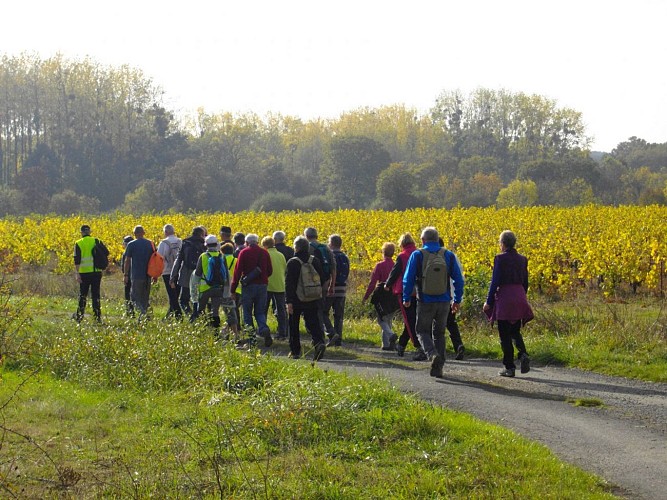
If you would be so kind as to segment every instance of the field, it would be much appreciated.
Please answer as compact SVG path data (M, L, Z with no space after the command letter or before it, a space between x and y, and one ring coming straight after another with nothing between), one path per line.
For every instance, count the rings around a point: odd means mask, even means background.
M422 228L430 224L439 229L447 247L457 252L469 279L485 281L489 278L499 233L509 228L517 234L519 251L529 258L532 290L552 294L571 294L584 287L600 288L605 294L612 294L620 284L664 294L667 253L667 207L608 207L592 206L571 208L541 207L499 210L491 209L419 209L402 212L360 211L348 210L329 212L300 213L176 214L135 217L124 214L94 217L39 217L0 220L0 257L6 268L13 268L20 262L49 267L59 274L72 270L72 247L81 224L90 223L94 235L106 242L117 261L122 253L121 239L138 223L145 227L147 237L157 242L162 238L162 225L172 223L180 237L188 236L195 225L203 225L216 235L221 225L230 225L234 231L257 233L261 237L281 228L291 240L308 226L316 227L323 239L335 232L343 237L343 248L350 257L353 270L368 272L380 257L380 247L384 241L396 241L403 232L410 232L417 238Z
M277 343L267 352L236 350L232 344L216 343L205 326L165 322L165 291L158 285L153 290L154 320L142 325L123 317L120 274L113 267L103 280L103 326L85 320L80 327L70 318L75 308L76 285L71 273L71 250L80 225L88 222L119 258L121 238L138 222L146 227L148 236L158 241L163 223L172 222L180 236L186 236L194 225L203 224L215 233L223 223L236 230L264 235L282 228L292 237L311 224L323 234L340 233L354 265L345 342L353 346L378 345L378 329L359 297L382 244L408 230L417 236L422 226L436 225L462 260L468 282L461 325L469 356L498 359L500 352L494 331L481 320L480 311L500 230L512 228L519 236L519 250L529 256L536 320L525 330L533 360L658 381L667 381L667 340L662 287L667 213L664 208L590 207L574 209L476 210L417 210L401 213L368 212L168 215L137 218L121 215L85 219L48 217L2 221L0 253L6 274L1 286L0 389L0 496L27 498L214 498L500 498L609 498L606 483L556 459L548 450L513 433L399 393L380 380L362 380L325 371L307 361L287 360L285 343ZM355 356L353 349L327 350L328 358Z

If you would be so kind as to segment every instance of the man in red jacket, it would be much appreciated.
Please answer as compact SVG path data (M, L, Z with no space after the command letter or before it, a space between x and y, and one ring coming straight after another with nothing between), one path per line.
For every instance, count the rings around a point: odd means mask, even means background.
M247 234L245 241L245 247L240 251L234 271L231 287L231 294L235 293L240 281L242 285L242 295L241 299L245 327L250 331L248 344L253 347L256 343L256 335L264 336L265 346L269 347L273 342L267 322L266 309L268 279L273 271L269 253L258 244L260 238L255 234ZM253 312L257 325L256 334L253 320Z

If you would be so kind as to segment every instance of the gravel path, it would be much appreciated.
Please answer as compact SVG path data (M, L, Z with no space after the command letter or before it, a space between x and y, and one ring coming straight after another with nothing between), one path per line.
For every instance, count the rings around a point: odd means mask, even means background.
M385 378L400 390L415 394L423 399L445 407L469 413L483 420L504 426L547 446L562 459L600 476L614 486L614 493L629 498L652 499L667 499L667 384L645 382L550 366L532 366L530 373L511 379L497 376L501 363L482 359L446 360L444 380L428 376L429 363L398 363L395 353L382 352L378 349L353 347L364 360L329 351L334 359L327 357L320 361L320 367ZM567 400L598 400L605 405L592 407L575 406Z

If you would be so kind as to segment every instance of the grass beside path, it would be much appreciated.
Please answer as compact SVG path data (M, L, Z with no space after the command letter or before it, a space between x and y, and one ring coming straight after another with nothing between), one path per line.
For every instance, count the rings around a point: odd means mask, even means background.
M143 325L122 319L118 311L108 307L104 326L86 321L79 327L69 317L71 307L55 299L41 299L54 306L46 314L34 315L12 334L0 377L0 422L5 431L0 439L0 489L4 495L37 498L75 497L162 498L471 498L611 498L609 487L599 479L560 461L547 449L508 430L478 421L471 416L438 408L392 389L387 383L322 370L307 360L295 361L265 353L237 351L232 345L215 343L207 328L155 320Z
M553 498L610 498L605 485L592 476L561 462L545 448L496 426L485 424L467 415L436 408L393 391L385 385L313 369L306 362L291 362L266 356L241 355L245 367L260 372L265 384L248 390L236 383L231 393L222 371L228 359L221 354L221 377L205 391L144 392L119 389L92 389L43 374L30 378L3 412L4 425L15 432L5 435L0 454L4 492L34 498L69 496L78 498L111 497L360 498L486 497ZM0 399L9 398L25 372L3 372Z

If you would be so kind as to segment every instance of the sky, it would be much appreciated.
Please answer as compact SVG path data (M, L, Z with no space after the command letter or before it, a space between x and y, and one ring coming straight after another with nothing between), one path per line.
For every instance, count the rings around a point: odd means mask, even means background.
M202 107L208 114L253 112L263 116L269 112L300 117L305 120L339 117L342 113L361 108L402 104L426 114L443 91L457 90L467 93L480 88L537 94L556 101L557 106L581 111L592 150L609 151L632 135L659 144L667 141L667 2L663 0L562 0L558 2L529 0L381 0L279 0L200 0L194 3L169 0L22 0L3 3L0 54L14 56L27 52L47 59L59 53L72 60L88 58L105 66L131 65L164 90L164 105L184 118Z

